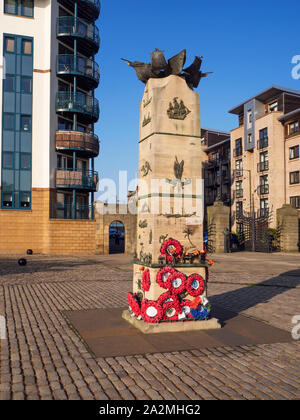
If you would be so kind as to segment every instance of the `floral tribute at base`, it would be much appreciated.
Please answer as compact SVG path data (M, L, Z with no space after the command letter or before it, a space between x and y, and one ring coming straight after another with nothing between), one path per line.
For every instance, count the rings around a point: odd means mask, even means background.
M192 274L188 277L183 273L168 265L159 270L156 276L156 281L159 286L167 291L163 292L157 301L150 301L135 294L129 293L128 296L129 309L133 316L148 323L187 321L195 320L202 321L210 318L211 306L206 296L204 295L208 279L208 269L206 266L206 281L200 274ZM170 262L173 257L177 258L182 255L183 249L180 243L172 238L162 243L161 254L167 257L166 262ZM142 282L144 291L149 291L151 284L150 273L148 269L144 272ZM194 298L193 300L185 299L188 295Z

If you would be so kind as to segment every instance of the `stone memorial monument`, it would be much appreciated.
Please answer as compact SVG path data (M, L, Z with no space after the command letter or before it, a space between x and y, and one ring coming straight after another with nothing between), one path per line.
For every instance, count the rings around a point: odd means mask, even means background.
M204 152L201 146L200 111L200 95L193 90L207 74L200 71L202 59L197 57L191 66L183 70L186 57L185 50L167 62L162 52L157 50L151 54L151 64L125 61L136 70L137 76L146 85L140 108L139 173L137 232L137 247L134 258L133 293L128 294L129 310L122 313L124 318L145 333L220 328L218 321L210 317L211 308L207 298L208 264L203 246L203 215L204 209L203 172Z

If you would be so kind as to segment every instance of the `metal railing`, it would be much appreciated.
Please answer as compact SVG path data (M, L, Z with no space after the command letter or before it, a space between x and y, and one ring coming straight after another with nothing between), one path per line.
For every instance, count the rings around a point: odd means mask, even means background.
M269 185L267 184L263 185L259 185L258 188L258 194L261 195L269 194Z
M267 161L263 161L265 162L259 162L257 168L258 166L258 172L268 171L269 169L269 162Z
M73 112L87 114L91 116L94 120L98 120L100 112L99 103L97 99L90 95L84 94L80 92L75 92L77 93L62 91L64 92L57 92L56 99L56 112Z
M97 171L84 170L80 169L75 170L71 169L56 168L56 187L61 188L65 188L82 189L90 191L96 191L98 182L99 180Z
M76 205L75 209L73 209L73 205L71 204L65 205L60 203L56 203L51 206L50 211L50 218L54 219L79 220L92 220L92 206L90 205Z
M100 35L99 30L94 23L90 23L82 19L75 18L74 16L63 16L57 18L57 25L56 30L57 36L73 36L83 38L87 40L92 41L96 49L98 50L100 43Z
M99 141L98 137L94 134L85 133L76 131L56 131L56 150L79 150L85 152L94 156L98 156L99 152Z
M69 54L62 55L57 55L57 74L67 74L83 76L93 79L98 86L100 79L100 74L99 65L93 60L80 56L76 56Z
M267 148L269 144L268 139L268 137L264 137L266 138L260 139L258 140L257 147L259 150L265 148Z
M101 7L101 3L100 0L79 0L84 3L91 4L100 12Z

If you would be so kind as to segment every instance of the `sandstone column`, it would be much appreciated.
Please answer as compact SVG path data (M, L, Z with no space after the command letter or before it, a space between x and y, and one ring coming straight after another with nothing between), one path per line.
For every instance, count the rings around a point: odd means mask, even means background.
M298 210L290 205L284 205L283 207L277 210L277 222L280 232L280 246L282 252L298 252L299 231L298 222Z
M224 236L226 228L229 232L229 228L230 208L224 205L221 201L216 201L213 206L207 207L207 215L208 229L210 226L213 231L213 247L215 253L225 253L225 238Z

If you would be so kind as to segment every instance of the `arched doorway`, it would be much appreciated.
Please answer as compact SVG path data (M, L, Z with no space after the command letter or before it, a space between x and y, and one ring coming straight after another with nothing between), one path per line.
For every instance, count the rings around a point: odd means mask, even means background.
M112 254L120 254L125 252L125 228L123 223L119 221L115 221L110 224L109 229L109 253Z

